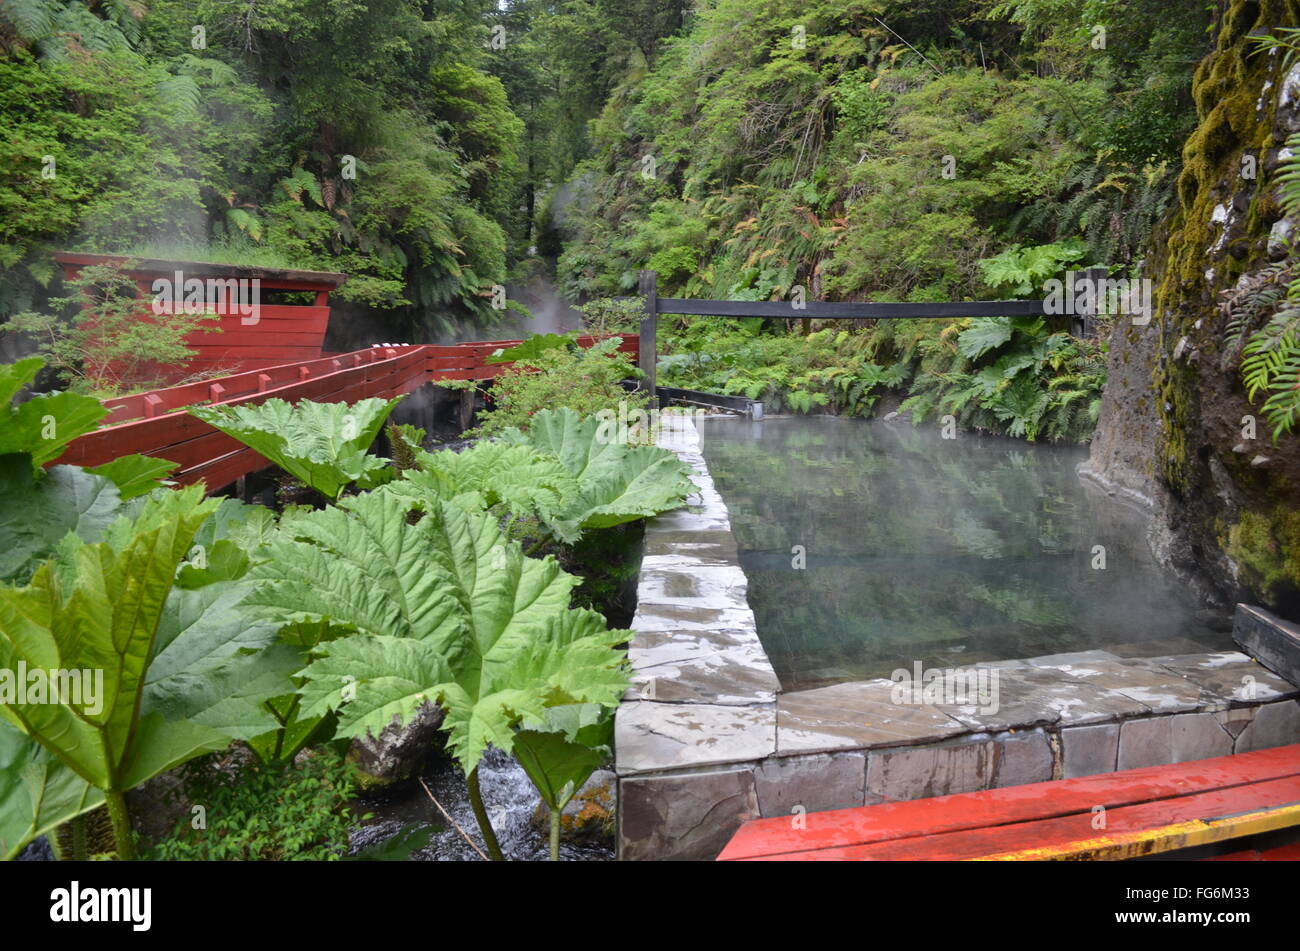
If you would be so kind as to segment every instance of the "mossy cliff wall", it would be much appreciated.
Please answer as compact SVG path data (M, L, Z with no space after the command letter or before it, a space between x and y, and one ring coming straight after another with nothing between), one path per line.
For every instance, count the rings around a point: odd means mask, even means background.
M1208 583L1205 589L1218 597L1263 603L1291 617L1300 616L1300 438L1284 435L1275 446L1267 426L1246 397L1239 373L1240 347L1228 344L1220 294L1283 253L1280 237L1297 223L1282 220L1272 181L1286 137L1300 129L1300 56L1284 69L1282 52L1261 52L1248 37L1280 27L1300 25L1300 0L1226 0L1213 52L1197 67L1192 85L1200 121L1184 147L1177 206L1157 237L1147 274L1155 284L1156 316L1144 327L1120 317L1111 338L1110 375L1089 463L1085 470L1117 493L1144 498L1155 510L1151 542L1159 559ZM1252 440L1247 416L1256 421Z

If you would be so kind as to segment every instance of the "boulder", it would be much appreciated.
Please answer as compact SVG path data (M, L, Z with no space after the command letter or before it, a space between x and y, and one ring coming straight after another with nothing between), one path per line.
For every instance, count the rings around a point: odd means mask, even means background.
M606 842L613 837L616 813L617 793L616 775L611 770L597 770L565 807L561 815L561 842ZM542 835L549 835L549 810L544 803L539 802L533 813L533 823Z
M443 718L443 709L431 703L425 703L405 725L401 725L396 717L376 738L372 733L354 740L349 751L349 758L362 774L361 779L363 789L390 785L407 780L417 774L429 752L438 745L440 728Z

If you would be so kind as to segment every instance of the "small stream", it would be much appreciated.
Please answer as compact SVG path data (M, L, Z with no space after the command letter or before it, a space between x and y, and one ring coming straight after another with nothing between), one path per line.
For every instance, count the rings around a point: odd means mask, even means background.
M355 857L361 850L377 850L386 844L394 846L396 853L383 856L394 860L441 861L479 861L483 858L458 830L446 820L419 782L413 781L392 790L359 800L357 810L374 815L353 830L348 851ZM535 819L541 800L523 770L510 756L490 748L479 768L480 787L489 816L506 859L520 861L549 860L549 847L544 825ZM441 805L478 848L486 852L468 798L463 776L452 761L434 756L420 776ZM561 837L561 861L606 861L615 858L612 844L567 841ZM407 846L418 845L413 851L395 848L402 835Z

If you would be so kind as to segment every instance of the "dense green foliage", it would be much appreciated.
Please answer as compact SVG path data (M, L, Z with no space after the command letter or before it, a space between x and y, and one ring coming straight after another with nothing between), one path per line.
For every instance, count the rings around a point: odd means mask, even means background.
M165 861L274 861L281 860L336 861L342 858L354 818L348 806L355 786L354 768L327 746L283 769L254 764L235 769L219 755L191 762L182 771L183 785L175 792L182 803L202 804L202 821L186 809L173 834L145 853L147 859Z
M218 0L156 0L152 3L85 4L76 0L7 0L0 12L0 317L39 305L54 276L50 250L71 246L101 252L147 251L161 257L204 257L344 271L353 276L337 295L369 309L391 335L450 332L458 318L491 323L490 286L505 279L506 245L502 226L519 186L521 122L510 109L502 82L487 73L487 0L417 4L396 0L361 5L343 0L282 0L236 9Z
M573 301L632 291L639 268L657 270L661 293L732 299L867 299L921 301L1038 294L1043 280L1067 266L1106 265L1116 274L1140 274L1150 234L1169 202L1182 142L1193 123L1189 65L1204 52L1211 13L1204 0L1062 3L1044 0L794 2L647 0L517 0L353 5L332 0L283 0L238 12L214 0L159 0L151 6L89 6L67 0L8 0L3 13L8 99L0 107L13 159L1 175L0 313L27 308L51 281L50 247L72 243L99 250L144 249L344 270L353 276L339 294L372 311L389 338L449 332L456 317L493 321L491 285L558 259L557 282ZM1059 390L1096 398L1093 367L1069 359L1037 362L1032 383L1002 378L1018 411L979 405L962 420L992 429L1086 439L1088 428L1075 417L1050 425L1065 403L1050 394L1041 427L1028 421L1039 395ZM872 382L851 366L829 386L805 373L834 368L838 347L780 366L730 353L731 334L708 349L752 376L773 378L767 399L787 408L859 411ZM931 358L886 378L902 395L967 404L941 375L986 370ZM520 374L503 380L483 433L523 424L553 396ZM890 355L894 338L852 346L899 361L952 342L939 323L918 326L916 345ZM590 316L605 331L628 316L610 308ZM114 141L111 163L94 146ZM47 154L58 172L42 178Z
M489 745L510 752L517 730L525 730L530 769L548 801L563 804L565 784L606 759L610 717L628 682L622 648L629 636L572 596L582 580L535 551L679 506L691 487L682 465L666 450L611 441L621 431L567 408L538 415L528 434L513 429L460 455L419 450L420 431L391 425L392 464L367 452L393 405L379 399L350 404L265 404L231 416L210 408L196 411L317 488L323 508L289 507L279 514L233 500L203 500L201 485L173 491L157 484L173 465L130 455L94 471L39 463L56 459L70 439L95 427L105 410L90 397L65 393L8 404L41 368L38 357L0 368L7 423L0 461L0 581L0 670L62 666L104 674L98 695L2 697L0 717L0 853L11 858L30 839L106 803L119 858L135 855L124 792L188 760L241 740L258 760L233 776L219 771L196 783L215 824L186 831L161 847L161 857L329 857L341 847L347 784L336 768L302 766L302 751L332 738L377 733L431 701L443 705L450 749L464 768L489 851L500 854L477 787L477 763ZM551 708L584 704L580 723ZM305 825L289 821L302 808L315 817ZM283 803L294 788L304 801Z
M572 292L615 293L630 291L640 266L659 270L662 292L739 299L781 299L800 284L814 297L928 300L960 298L983 290L976 262L1013 244L1034 245L1081 236L1094 262L1125 268L1140 257L1140 245L1168 199L1167 163L1175 161L1193 117L1187 66L1204 48L1205 4L1184 0L1175 15L1166 3L1060 5L1029 0L998 5L894 2L808 3L779 0L759 12L745 0L720 0L703 8L646 75L632 75L595 124L597 152L576 180L592 212L575 220L560 275ZM1092 26L1106 25L1105 49L1093 48Z
M1272 430L1275 443L1282 434L1295 432L1300 425L1300 248L1294 236L1288 234L1284 258L1247 277L1239 286L1225 293L1224 307L1232 318L1229 327L1230 342L1240 345L1242 377L1251 401L1262 399L1261 409ZM1280 205L1289 217L1300 213L1300 134L1288 139L1289 156L1280 163L1277 179Z
M990 3L817 2L720 0L700 7L646 68L629 72L592 126L592 153L561 191L573 199L553 221L565 240L557 278L570 297L627 294L642 267L657 270L661 295L746 300L948 300L1042 296L1042 282L1070 267L1108 266L1114 274L1140 276L1152 229L1169 203L1183 140L1194 120L1188 65L1204 52L1210 10L1201 1L1067 4L1030 0ZM951 411L964 424L1000 432L1078 441L1089 438L1103 374L1096 342L1069 342L1024 324L985 360L956 346L974 328L935 321L897 327L886 324L820 335L803 319L799 338L786 336L801 315L792 309L790 321L751 328L688 319L671 322L663 381L762 396L778 410L868 413L883 391L894 387L919 419Z
M55 379L77 391L111 396L123 389L151 389L162 385L162 368L185 363L197 353L186 344L186 335L199 330L218 331L216 327L202 325L202 315L183 312L151 314L149 320L139 320L138 288L119 265L88 266L64 284L68 296L49 300L50 311L30 311L15 315L6 325L11 331L29 335L36 345L36 351L53 368Z
M566 406L583 415L618 409L634 412L647 404L644 395L624 389L620 382L638 376L639 372L627 354L617 351L623 340L614 336L588 348L578 348L573 335L536 337L502 356L513 360L513 365L495 378L487 392L488 408L478 415L478 424L468 435L491 436L512 428L527 428L535 414L557 406Z
M295 405L273 397L259 404L210 407L191 407L189 412L210 425L241 441L328 499L335 501L347 486L384 467L385 461L366 452L400 398L388 400L369 398L350 405L345 403L321 403L305 400Z

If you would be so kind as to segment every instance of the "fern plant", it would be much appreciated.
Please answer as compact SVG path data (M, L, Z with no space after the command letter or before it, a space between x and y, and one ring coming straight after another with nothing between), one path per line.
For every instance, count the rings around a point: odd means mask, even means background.
M1292 240L1283 262L1272 264L1249 276L1234 289L1224 292L1222 308L1228 318L1227 340L1230 345L1239 345L1244 336L1245 342L1241 352L1241 375L1251 402L1263 397L1261 412L1271 429L1274 443L1284 434L1294 433L1300 422L1300 275L1295 244ZM1293 217L1300 213L1300 134L1295 133L1287 141L1288 157L1281 161L1277 178L1278 198L1284 216ZM1252 329L1262 319L1262 326Z

